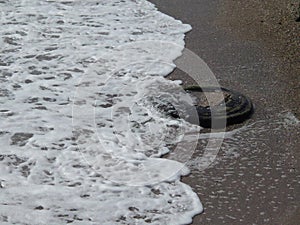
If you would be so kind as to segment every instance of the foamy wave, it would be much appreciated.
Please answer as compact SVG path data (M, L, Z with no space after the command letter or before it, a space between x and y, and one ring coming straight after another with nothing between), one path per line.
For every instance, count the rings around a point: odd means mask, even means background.
M187 134L198 129L179 119L172 119L153 107L154 98L169 98L176 107L187 99L176 82L168 81L162 77L175 69L172 61L180 55L184 45L184 35L191 27L157 11L154 5L146 1L125 0L113 1L0 1L1 10L0 95L0 141L1 145L0 162L0 218L1 224L63 224L67 223L80 224L183 224L191 222L191 217L202 211L202 206L197 196L190 187L180 182L180 176L189 173L184 165L185 159L171 160L159 158L170 151L170 147L184 139Z

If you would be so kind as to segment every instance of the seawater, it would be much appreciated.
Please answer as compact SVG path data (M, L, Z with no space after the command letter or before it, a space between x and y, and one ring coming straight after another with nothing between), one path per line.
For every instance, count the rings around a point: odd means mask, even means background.
M183 162L161 158L165 154L189 132L197 131L198 127L191 125L180 119L171 118L153 107L153 102L167 98L178 104L186 97L178 89L178 82L170 81L163 78L176 67L172 61L180 56L184 46L184 33L192 28L158 11L153 4L143 0L53 1L40 1L34 0L10 1L2 0L0 4L0 34L0 141L1 145L0 158L0 224L102 224L186 224L191 222L194 215L202 212L202 206L198 197L189 186L180 181L180 177L189 173Z

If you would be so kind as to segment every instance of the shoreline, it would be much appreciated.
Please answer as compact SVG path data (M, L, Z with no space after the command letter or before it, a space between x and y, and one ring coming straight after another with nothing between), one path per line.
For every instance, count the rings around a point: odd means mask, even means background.
M240 13L250 12L254 20L261 11L255 12L245 5L241 4L234 5L234 1L228 0L224 2L206 0L196 1L168 0L164 1L150 0L161 12L192 25L193 29L185 35L186 47L194 52L204 60L212 70L222 86L243 93L251 98L255 106L255 113L251 119L245 122L243 128L235 131L234 137L225 139L216 161L211 167L202 172L193 167L189 176L182 179L186 184L190 185L198 195L204 207L204 213L195 216L192 224L232 224L273 224L296 225L299 220L300 194L300 164L299 144L300 140L300 129L297 118L299 119L299 84L297 55L292 52L285 58L284 51L280 51L285 35L281 36L280 42L275 34L279 30L267 28L273 35L268 36L268 43L264 43L264 35L259 26L254 26L248 29L243 20ZM168 76L169 79L182 79L184 84L193 82L187 76L177 69ZM192 158L201 157L201 149L206 146L199 141L198 146ZM268 7L257 1L250 1L258 7ZM274 14L278 10L275 6L268 9ZM256 31L255 36L248 36L252 28ZM236 21L235 25L229 22ZM235 8L234 12L229 10Z

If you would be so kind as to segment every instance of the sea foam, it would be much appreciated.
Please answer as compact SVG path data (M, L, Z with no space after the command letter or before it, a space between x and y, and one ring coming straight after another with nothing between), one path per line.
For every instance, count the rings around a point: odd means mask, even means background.
M192 126L183 120L171 118L153 107L153 101L167 99L178 105L187 98L180 90L178 83L162 78L174 69L173 60L179 57L184 47L184 33L191 29L189 25L184 25L179 21L158 11L153 4L143 0L58 1L16 0L11 1L0 1L1 14L0 65L0 141L1 145L0 160L0 224L104 224L186 224L191 222L194 215L203 211L198 197L189 186L180 181L180 176L185 175L189 172L181 158L175 159L160 158L185 137L187 133L192 133L199 128Z

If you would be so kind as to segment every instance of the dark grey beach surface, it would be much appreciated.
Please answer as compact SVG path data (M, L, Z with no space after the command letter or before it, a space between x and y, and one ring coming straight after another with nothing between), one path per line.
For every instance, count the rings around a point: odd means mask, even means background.
M223 1L213 0L166 0L162 1L151 0L161 11L184 22L192 25L193 29L185 38L187 48L194 52L206 62L215 74L222 86L244 93L252 99L255 106L255 113L251 119L243 124L242 128L233 131L233 135L225 139L216 161L207 169L202 172L191 166L191 174L182 180L190 185L200 198L204 206L204 213L195 216L193 224L210 224L214 225L225 224L251 224L294 225L299 224L300 218L300 129L299 125L300 111L300 86L299 39L300 23L296 22L299 16L299 2L284 0L261 1L257 0L243 1L227 0ZM172 79L182 79L184 84L192 83L185 74L178 69L168 76ZM201 156L201 150L205 144L202 139L193 157L194 158Z

